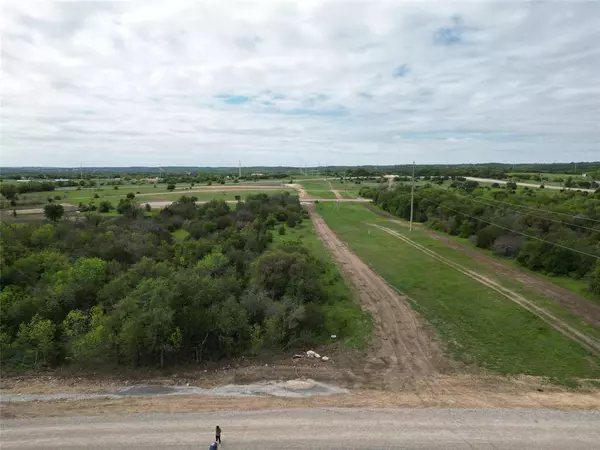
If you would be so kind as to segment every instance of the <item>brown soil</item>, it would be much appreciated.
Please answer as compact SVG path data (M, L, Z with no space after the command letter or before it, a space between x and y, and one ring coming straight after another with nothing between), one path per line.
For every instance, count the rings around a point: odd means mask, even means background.
M306 191L302 185L298 184L286 184L285 187L291 188L295 189L298 193L300 199L308 199L309 197L308 193Z
M4 419L61 416L119 415L155 412L179 413L209 411L248 411L266 409L278 409L320 407L399 408L408 407L420 407L487 408L504 407L577 409L586 410L600 409L600 392L591 390L574 392L551 386L542 385L537 379L530 377L511 379L494 376L472 376L468 375L454 376L433 375L423 378L413 386L401 391L358 390L345 394L326 397L293 398L261 397L167 396L113 399L69 400L4 403L0 404L0 417Z
M337 200L338 199L342 199L344 198L340 193L339 191L334 189L330 181L327 181L328 184L331 191L332 192L333 192Z
M532 289L552 299L582 319L587 323L597 328L600 328L600 305L594 303L590 300L583 297L542 278L514 267L504 262L497 260L478 251L457 243L450 238L436 233L421 226L420 230L424 233L448 245L497 272L519 281L527 287ZM406 226L406 223L399 220L391 220L391 221L402 226Z
M547 310L530 301L524 297L510 290L493 280L467 268L455 262L443 257L435 252L413 241L409 238L391 229L375 224L371 225L388 233L436 259L454 268L464 274L484 285L496 291L534 314L554 328L596 355L600 357L600 341L577 330Z
M354 254L332 231L311 205L308 209L317 234L331 254L333 260L340 268L342 275L358 295L361 305L372 314L374 324L373 337L366 363L362 371L370 385L386 389L394 389L403 388L428 375L434 374L449 368L449 364L444 358L439 347L433 338L433 333L426 329L418 315L409 305L407 299L399 294Z

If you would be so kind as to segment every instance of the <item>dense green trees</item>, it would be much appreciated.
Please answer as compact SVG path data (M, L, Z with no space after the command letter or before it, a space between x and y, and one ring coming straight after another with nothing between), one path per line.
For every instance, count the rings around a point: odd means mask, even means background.
M88 366L145 366L163 367L178 362L199 361L243 354L258 354L264 349L281 349L315 342L331 333L343 333L343 328L328 329L322 307L330 299L326 289L330 277L326 266L297 244L272 244L274 229L285 223L294 227L303 220L304 214L297 197L286 194L268 196L260 193L239 202L234 210L222 200L198 205L188 196L152 216L139 212L130 200L123 200L119 208L138 213L114 217L88 216L75 221L40 224L2 224L0 351L3 365L33 368L67 363ZM184 240L175 241L172 231L187 230L190 235Z
M415 189L414 208L415 221L423 222L437 230L470 239L479 247L489 249L498 255L514 258L521 264L533 270L542 271L551 275L558 275L589 279L590 290L597 295L597 260L593 255L600 256L600 193L546 191L526 189L517 191L507 188L493 188L476 186L471 183L458 181L448 190L427 186ZM361 191L361 195L369 194L382 209L405 219L410 218L410 185L400 185L394 190Z
M64 213L64 207L59 204L50 203L50 204L45 205L44 210L44 214L46 218L54 222L55 222L61 219Z

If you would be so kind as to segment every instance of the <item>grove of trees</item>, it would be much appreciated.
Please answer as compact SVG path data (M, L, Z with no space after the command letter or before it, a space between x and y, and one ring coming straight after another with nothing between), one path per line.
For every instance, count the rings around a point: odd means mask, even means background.
M274 232L301 224L305 216L297 197L287 194L269 195L263 194L250 196L233 209L223 200L197 205L188 196L157 213L151 213L127 199L129 213L119 217L102 217L91 212L79 219L41 223L1 224L0 354L2 366L22 370L70 364L88 367L158 367L261 352L267 350L280 350L319 343L332 333L342 335L353 326L343 318L327 313L327 303L341 300L327 288L339 276L296 241L274 242Z

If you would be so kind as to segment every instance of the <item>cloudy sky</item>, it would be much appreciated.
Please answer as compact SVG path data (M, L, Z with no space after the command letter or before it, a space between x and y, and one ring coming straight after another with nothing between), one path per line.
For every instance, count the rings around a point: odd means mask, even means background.
M6 0L2 1L1 166L70 166L181 165L214 166L251 165L305 165L422 163L571 161L600 159L600 2L558 1L547 3L514 2L342 1L268 1L239 3L231 1L46 1Z

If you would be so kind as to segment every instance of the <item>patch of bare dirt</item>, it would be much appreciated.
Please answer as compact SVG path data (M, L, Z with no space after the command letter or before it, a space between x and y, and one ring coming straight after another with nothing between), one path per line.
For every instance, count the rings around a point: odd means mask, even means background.
M497 272L519 281L527 287L532 289L554 300L590 325L600 328L600 305L542 278L526 272L501 261L495 259L454 241L448 237L444 236L423 227L419 229L424 233L446 244ZM402 226L407 226L403 221L391 219L391 221Z
M330 357L328 361L312 358L294 359L292 353L251 358L241 357L233 359L215 362L208 361L201 364L163 371L141 368L129 372L121 368L112 372L109 367L103 372L84 372L78 373L61 369L52 372L28 375L3 373L0 382L0 395L73 393L90 394L111 392L120 387L136 384L145 384L169 386L176 385L187 385L208 388L229 384L246 384L263 381L273 381L306 378L328 383L347 388L371 388L364 379L354 374L362 369L364 355L361 351L328 346L324 348L315 348L321 355Z
M0 415L3 419L18 418L106 415L120 415L155 412L180 413L210 411L244 411L318 407L385 408L420 407L485 408L508 407L533 408L553 408L591 410L600 409L600 392L592 390L575 392L553 386L546 386L534 377L523 377L511 379L494 376L475 376L465 375L455 376L431 375L420 379L417 383L400 391L356 390L349 393L325 397L290 398L274 397L161 396L153 397L129 397L118 399L64 400L32 402L0 403Z
M343 199L344 197L340 194L339 190L335 190L332 185L330 181L327 181L327 182L332 193L335 195L336 199Z
M422 321L408 303L407 299L399 294L354 254L335 234L315 211L311 205L308 209L317 234L331 254L333 260L340 268L342 275L354 289L358 296L362 306L372 314L374 326L372 342L366 364L363 368L362 373L371 386L387 389L401 389L427 376L450 368L433 336L433 333L425 328Z
M285 184L285 187L291 188L295 189L298 193L300 200L309 198L308 194L302 185L298 184Z

